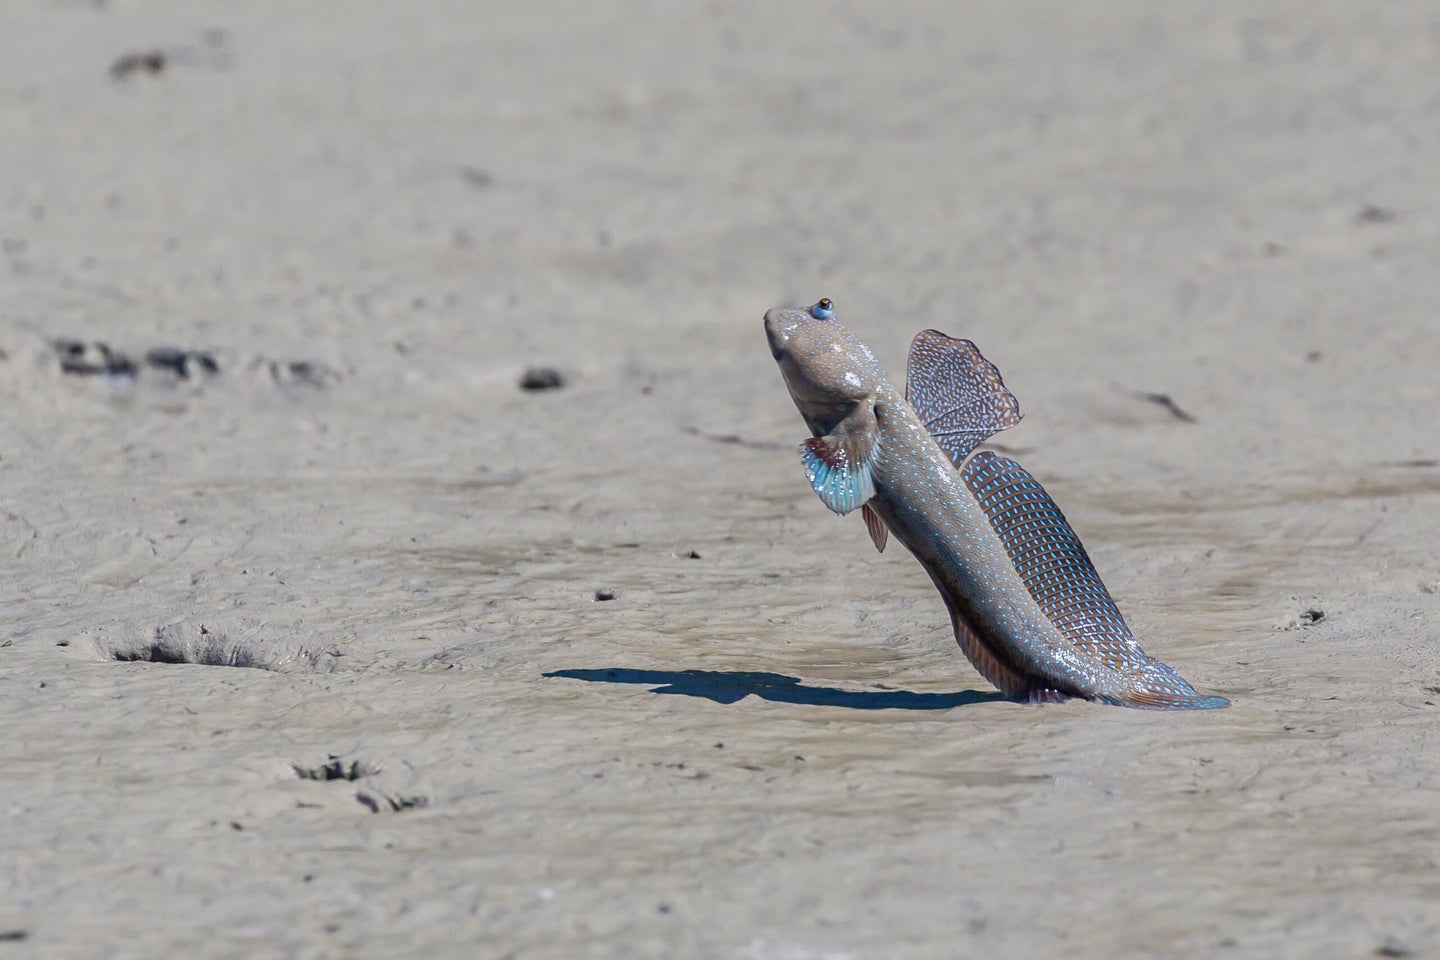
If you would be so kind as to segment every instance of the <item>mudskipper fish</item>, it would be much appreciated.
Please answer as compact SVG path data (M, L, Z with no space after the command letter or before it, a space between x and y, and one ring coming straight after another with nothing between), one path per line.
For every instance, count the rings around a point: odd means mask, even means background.
M1074 697L1110 704L1151 709L1202 709L1228 706L1226 698L1199 693L1170 667L1143 653L1071 526L1040 484L1015 461L975 447L988 437L1020 422L1019 404L972 342L925 329L915 337L909 352L905 393L896 390L868 347L836 319L832 301L823 299L807 309L776 308L765 313L764 324L769 344L792 397L813 436L801 445L801 457L810 485L829 509L843 516L859 509L874 545L882 552L891 533L918 559L945 600L959 647L982 675L1012 699L1051 703Z

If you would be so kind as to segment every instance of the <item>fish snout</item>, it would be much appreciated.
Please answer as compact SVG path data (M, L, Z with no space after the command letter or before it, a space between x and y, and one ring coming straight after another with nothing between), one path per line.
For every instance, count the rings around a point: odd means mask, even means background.
M792 312L779 308L767 310L764 316L764 327L772 356L778 361L783 356L789 332L786 328L785 321L785 314Z

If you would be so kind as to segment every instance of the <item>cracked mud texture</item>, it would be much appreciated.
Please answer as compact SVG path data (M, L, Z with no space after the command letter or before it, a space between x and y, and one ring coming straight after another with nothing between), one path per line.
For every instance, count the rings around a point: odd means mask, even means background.
M782 958L1435 956L1440 949L1436 792L1440 784L1440 434L1440 323L1440 125L1433 7L1419 4L999 3L591 5L165 0L143 3L0 3L0 939L6 955ZM999 701L960 656L931 583L902 549L876 556L858 518L833 518L808 490L794 449L805 434L760 333L765 308L827 297L898 378L910 338L925 326L975 340L1021 400L1027 420L1002 438L1067 512L1146 649L1235 706L1207 716L1156 715L1080 704L1035 708ZM384 765L352 782L300 777L330 756ZM539 362L565 373L563 390L525 392L516 378ZM1112 385L1173 398L1194 422Z

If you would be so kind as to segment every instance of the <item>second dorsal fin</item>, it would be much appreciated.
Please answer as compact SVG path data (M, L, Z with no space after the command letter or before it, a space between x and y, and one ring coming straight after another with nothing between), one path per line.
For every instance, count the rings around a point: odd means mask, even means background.
M1169 666L1144 654L1095 569L1083 545L1064 516L1040 484L1016 462L986 451L974 456L961 473L1006 550L1016 572L1038 607L1075 650L1125 677L1124 689L1094 697L1114 704L1153 709L1207 709L1227 706L1225 698L1200 694Z
M1021 416L1018 401L1006 388L997 368L985 358L970 340L949 337L935 330L923 330L912 341L907 364L906 397L934 438L958 468L973 448L991 435L1019 423Z

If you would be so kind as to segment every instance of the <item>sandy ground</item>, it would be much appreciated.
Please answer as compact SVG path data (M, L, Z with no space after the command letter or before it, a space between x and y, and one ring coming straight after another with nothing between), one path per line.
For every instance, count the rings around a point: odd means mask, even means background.
M181 2L8 0L0 20L0 959L54 956L952 958L1440 956L1440 318L1440 7L1410 2L1031 4ZM1147 649L1235 706L1195 716L998 702L958 652L930 581L902 550L876 556L857 517L835 519L808 490L793 447L806 434L763 344L762 311L824 295L898 376L910 336L927 325L978 341L1023 403L1027 421L1000 438L1065 507ZM529 365L558 367L564 388L525 393L516 384ZM1132 392L1167 393L1194 422Z

